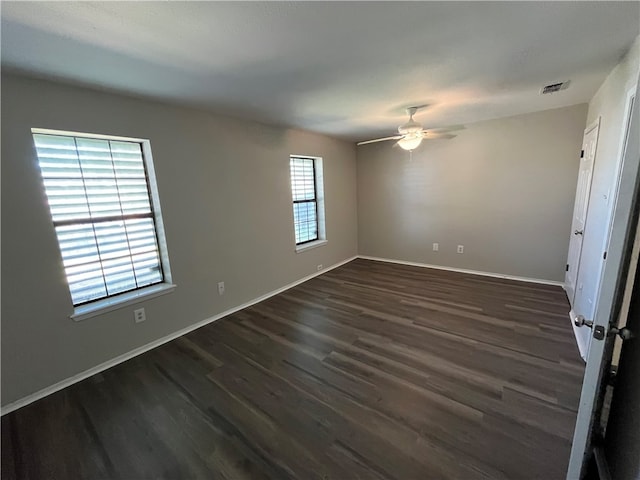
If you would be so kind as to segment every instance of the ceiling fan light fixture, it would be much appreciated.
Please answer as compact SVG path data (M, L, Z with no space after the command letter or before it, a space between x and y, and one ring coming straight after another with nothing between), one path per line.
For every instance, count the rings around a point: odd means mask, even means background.
M414 120L413 116L420 107L408 107L407 112L409 119L406 123L398 127L398 135L380 138L358 142L357 145L363 145L392 140L397 140L396 145L398 145L403 149L410 152L417 148L421 143L423 139L431 140L432 139L448 139L456 136L447 133L439 132L433 133L424 129L421 124Z
M421 144L422 140L422 136L408 136L401 139L397 142L400 147L405 150L410 151L414 150L416 148Z

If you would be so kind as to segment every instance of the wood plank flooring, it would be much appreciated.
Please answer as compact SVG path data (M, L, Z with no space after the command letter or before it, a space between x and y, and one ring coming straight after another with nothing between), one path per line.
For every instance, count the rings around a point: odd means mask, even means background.
M567 466L583 371L567 315L568 304L561 288L363 260L357 260L162 346L10 414L2 418L2 479L404 479L563 479Z

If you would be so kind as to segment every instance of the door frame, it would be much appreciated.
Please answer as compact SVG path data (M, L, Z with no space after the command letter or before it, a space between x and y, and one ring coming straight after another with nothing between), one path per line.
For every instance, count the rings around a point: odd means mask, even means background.
M601 280L593 326L604 329L604 341L592 340L587 361L567 474L567 480L580 479L585 471L586 463L591 456L592 436L594 424L598 417L598 413L601 389L611 356L613 340L608 334L611 326L616 326L621 307L626 284L633 245L633 238L637 228L640 203L638 196L640 189L640 133L640 109L636 101L631 115L630 132L622 161L618 194L614 205L607 261L604 265Z

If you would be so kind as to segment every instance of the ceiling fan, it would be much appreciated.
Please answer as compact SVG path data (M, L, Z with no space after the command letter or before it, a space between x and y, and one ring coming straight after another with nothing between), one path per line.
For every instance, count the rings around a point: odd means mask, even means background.
M422 129L422 125L414 120L413 116L420 107L413 106L406 109L409 119L406 123L398 127L399 135L358 142L357 145L363 145L378 142L392 140L398 140L396 144L405 150L412 151L420 145L423 139L450 139L456 136L448 133Z

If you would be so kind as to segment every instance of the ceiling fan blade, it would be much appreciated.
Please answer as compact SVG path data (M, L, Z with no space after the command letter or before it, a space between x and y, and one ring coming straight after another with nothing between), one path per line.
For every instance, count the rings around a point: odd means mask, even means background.
M401 139L404 136L400 135L396 135L396 136L387 137L370 140L366 141L358 142L357 145L362 145L379 142L384 141Z
M457 136L452 134L446 133L442 133L429 131L425 131L424 133L423 131L423 139L431 140L440 139L451 139L456 137Z
M428 128L423 129L430 132L441 133L463 130L467 128L463 125L453 125L445 127L429 128Z

